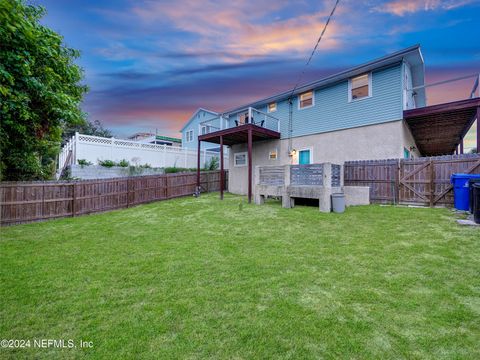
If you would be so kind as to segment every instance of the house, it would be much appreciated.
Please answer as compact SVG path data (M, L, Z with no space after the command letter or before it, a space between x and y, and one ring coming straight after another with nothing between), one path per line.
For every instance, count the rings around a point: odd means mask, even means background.
M198 136L199 141L226 145L230 146L229 167L229 191L238 194L248 194L251 200L254 172L255 166L322 163L328 162L340 164L346 161L426 156L452 154L458 146L480 112L480 99L474 96L476 88L472 91L472 98L453 103L427 106L424 63L420 47L416 45L333 75L298 87L294 89L229 110L203 124L208 133Z
M154 133L146 132L137 132L139 133L135 133L132 135L127 137L127 140L138 141L145 140L143 139L149 138L155 136L155 134Z
M130 140L136 141L144 143L149 143L153 144L170 146L175 147L182 147L182 140L178 138L170 137L166 136L156 135L152 133L137 133L127 138Z
M185 124L181 130L183 147L189 148L197 150L198 146L198 136L207 133L212 132L217 129L212 126L214 125L203 125L204 122L214 118L216 118L220 115L216 112L202 108L198 108L193 114ZM218 151L219 149L218 144L205 142L202 142L201 147L202 150Z

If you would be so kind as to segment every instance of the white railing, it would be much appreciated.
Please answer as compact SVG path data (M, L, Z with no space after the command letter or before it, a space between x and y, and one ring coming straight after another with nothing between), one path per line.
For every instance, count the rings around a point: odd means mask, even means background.
M235 114L240 113L244 114L243 118L231 117L225 113L213 118L203 121L200 125L202 135L230 128L237 127L247 124L253 124L257 126L278 132L280 132L280 120L269 114L248 106L248 108L235 112Z
M480 73L477 73L468 75L445 80L440 81L433 83L418 86L406 89L408 96L416 97L418 92L421 90L425 91L425 103L420 106L416 103L415 108L437 104L426 100L430 98L428 91L433 91L432 88L443 86L442 90L437 90L443 95L440 97L438 93L436 97L442 98L441 102L448 102L475 98L480 97ZM466 81L470 79L474 79L473 88L470 81ZM448 88L448 84L453 87ZM444 101L446 97L448 100Z
M68 154L72 151L71 164L77 164L79 160L83 159L97 165L100 160L112 160L116 162L123 160L127 160L133 165L141 165L148 164L153 167L172 167L197 168L197 150L173 146L153 144L121 139L100 137L76 133L65 145L62 149L59 156L58 167L59 170L63 169L68 158ZM219 152L206 150L201 150L200 158L201 168L210 162L212 158L220 156ZM224 163L228 168L228 152L224 152Z
M57 180L61 174L61 172L64 168L66 165L72 165L75 154L75 136L72 136L66 143L62 148L60 152L58 157L57 168ZM69 162L71 163L67 164L67 160ZM71 154L70 158L69 154Z

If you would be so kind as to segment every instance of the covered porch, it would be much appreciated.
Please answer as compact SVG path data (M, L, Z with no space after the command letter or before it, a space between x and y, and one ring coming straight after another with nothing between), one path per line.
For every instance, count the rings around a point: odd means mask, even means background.
M476 135L476 146L478 151L480 143L480 127L478 126L480 115L480 98L474 98L408 110L404 111L404 118L409 127L417 145L419 152L424 156L431 156L450 155L454 153L463 154L464 150L464 137L477 120Z
M220 144L220 165L221 175L220 198L223 199L224 189L224 159L223 154L224 150L224 146L231 146L237 144L242 144L247 143L248 190L248 202L251 203L253 191L253 183L252 154L253 142L271 139L280 139L279 121L271 116L260 112L252 108L248 108L248 121L244 123L234 122L233 126L227 126L226 128L213 131L198 136L198 153L199 155L202 141L213 143ZM200 186L200 157L198 154L197 162L197 186ZM205 124L208 129L212 129L212 126ZM255 112L261 116L254 117Z

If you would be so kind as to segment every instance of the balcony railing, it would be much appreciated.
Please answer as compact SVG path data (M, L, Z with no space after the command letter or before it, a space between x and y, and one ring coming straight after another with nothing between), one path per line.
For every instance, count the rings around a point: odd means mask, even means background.
M406 107L409 109L416 108L461 100L471 99L480 97L480 73L476 73L469 75L440 81L433 83L427 84L406 89L407 96L411 96L413 99L413 103ZM473 80L473 87L472 84L472 78Z
M225 114L221 114L218 116L207 120L200 123L200 134L203 135L222 130L232 128L239 127L247 124L251 124L274 131L280 132L280 120L270 114L263 112L251 107L249 107L242 110L238 111L233 115Z

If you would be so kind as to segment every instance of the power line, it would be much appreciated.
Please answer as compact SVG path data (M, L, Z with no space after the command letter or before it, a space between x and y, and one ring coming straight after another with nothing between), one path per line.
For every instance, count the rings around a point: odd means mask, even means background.
M289 153L292 149L291 142L293 127L292 114L293 116L292 101L292 97L295 91L298 87L305 73L307 68L311 61L321 41L332 18L335 12L340 0L336 0L331 12L327 19L322 31L315 45L296 82L294 87L291 92L289 98L289 123L288 129L289 135L288 133L289 141Z

